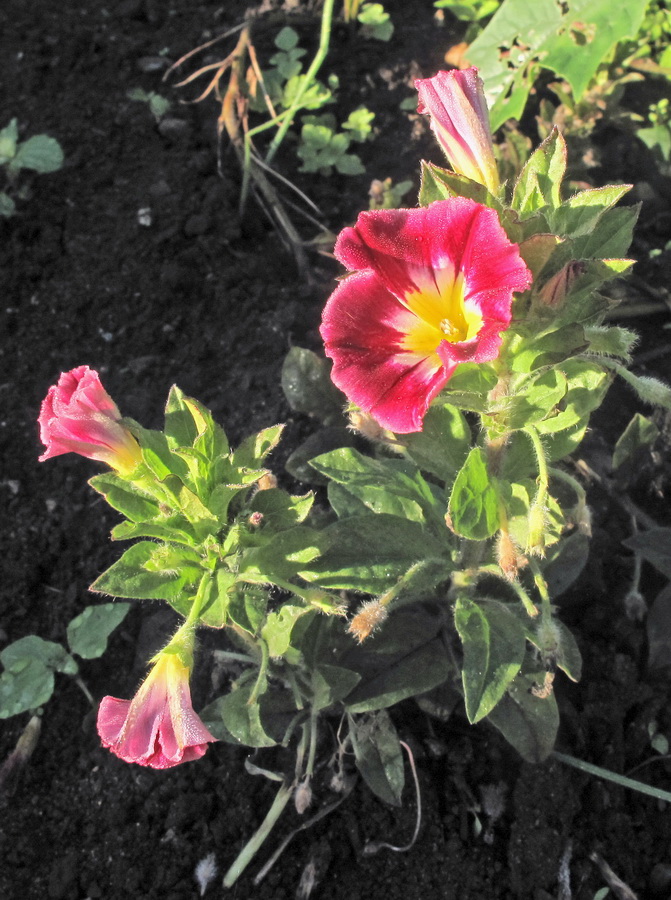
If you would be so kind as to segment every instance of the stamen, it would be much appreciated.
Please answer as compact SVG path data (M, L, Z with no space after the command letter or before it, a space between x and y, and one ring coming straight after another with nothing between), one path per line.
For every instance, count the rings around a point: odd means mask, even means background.
M453 337L459 334L459 329L448 319L446 318L440 321L440 329L442 333L449 337Z

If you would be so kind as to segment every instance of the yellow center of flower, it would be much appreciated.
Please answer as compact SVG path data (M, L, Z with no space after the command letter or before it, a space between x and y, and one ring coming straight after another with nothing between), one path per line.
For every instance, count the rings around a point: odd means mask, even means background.
M456 342L468 341L477 336L483 322L482 314L475 306L464 299L465 288L463 274L459 273L456 277L448 277L447 272L439 272L435 285L423 286L422 290L406 295L403 302L406 307L416 318L410 327L403 341L403 348L409 352L428 357L434 355L441 341Z

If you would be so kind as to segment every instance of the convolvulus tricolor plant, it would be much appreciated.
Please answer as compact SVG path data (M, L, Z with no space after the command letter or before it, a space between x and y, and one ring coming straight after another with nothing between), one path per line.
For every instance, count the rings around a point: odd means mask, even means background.
M291 770L260 772L279 782L278 794L262 825L230 867L224 883L230 887L253 856L292 796L300 813L309 807L317 764L329 761L334 804L351 783L346 773L350 752L364 780L382 799L398 805L405 780L401 746L387 708L415 696L427 712L450 708L461 694L469 721L490 720L528 760L541 760L552 750L559 718L552 683L558 669L577 680L581 670L576 641L555 615L553 599L567 585L566 561L584 555L591 526L584 490L562 463L575 449L617 372L648 402L671 406L670 389L655 380L636 377L625 368L636 335L602 321L612 302L597 288L630 268L626 257L636 216L632 207L613 208L629 188L616 184L564 197L565 143L556 129L534 152L514 185L499 181L483 90L475 68L417 81L420 102L452 168L424 164L419 208L366 211L338 237L334 255L348 270L325 305L321 330L335 385L346 395L352 424L369 439L370 453L343 446L310 460L326 484L330 513L312 516L313 494L294 496L281 489L265 462L281 435L281 426L269 427L233 449L207 409L174 387L167 401L164 431L151 431L122 416L93 371L84 366L63 375L43 404L40 420L46 458L74 450L111 467L90 482L124 518L111 537L135 542L91 588L120 598L166 600L185 621L153 661L149 676L132 700L103 699L97 723L102 742L124 760L163 769L201 756L216 739L264 749L280 745L296 750ZM190 703L189 681L198 628L222 629L226 643L214 655L233 675L225 692L197 716ZM327 738L318 727L325 715L340 721Z

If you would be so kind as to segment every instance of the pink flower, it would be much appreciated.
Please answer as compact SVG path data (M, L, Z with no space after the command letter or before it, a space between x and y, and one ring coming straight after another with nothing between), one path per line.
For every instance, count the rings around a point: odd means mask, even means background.
M423 417L434 397L441 391L459 363L492 361L498 355L502 333L511 323L512 292L525 290L531 284L531 275L520 256L518 246L509 242L494 210L468 199L459 197L433 203L425 208L409 210L379 210L360 213L356 225L341 232L334 250L337 259L355 273L342 280L325 305L321 329L326 353L333 361L332 379L345 395L384 427L399 434L421 430Z
M215 740L192 707L189 686L189 669L174 652L163 652L157 658L151 671L131 701L106 696L100 703L97 722L98 733L103 744L124 761L159 769L167 768L202 757L207 749L207 743Z
M62 373L57 384L49 388L46 398L42 403L39 418L40 436L47 449L38 460L42 461L69 452L74 452L86 457L107 463L122 475L127 475L141 462L141 453L139 445L128 429L121 422L121 415L115 403L103 388L98 373L86 366L80 366L66 373Z
M418 113L428 113L431 117L431 127L449 160L454 171L484 185L493 194L498 193L499 179L493 148L488 111L484 95L483 85L475 66L463 71L455 70L438 72L433 78L416 80L415 85L419 94Z

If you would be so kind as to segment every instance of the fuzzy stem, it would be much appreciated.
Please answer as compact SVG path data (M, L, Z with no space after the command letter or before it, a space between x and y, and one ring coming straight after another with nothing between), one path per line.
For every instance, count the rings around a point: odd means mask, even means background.
M281 786L265 818L250 840L244 846L226 873L223 882L223 887L228 888L232 887L256 854L274 827L292 795L293 791L293 786L285 781Z

